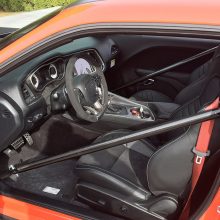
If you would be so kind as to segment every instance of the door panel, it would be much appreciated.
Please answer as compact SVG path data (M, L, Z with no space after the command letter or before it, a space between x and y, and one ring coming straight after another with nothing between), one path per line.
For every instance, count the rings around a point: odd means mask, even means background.
M120 51L120 55L116 62L116 68L106 71L106 76L109 88L111 90L143 76L138 69L148 70L150 72L158 70L194 55L200 52L215 46L219 43L215 40L200 39L192 38L168 37L135 35L114 35L110 36L118 46ZM137 91L145 89L151 89L159 91L174 98L179 91L186 86L192 71L210 59L212 55L209 55L177 68L170 72L162 74L162 75L154 79L154 81L142 83L128 88L118 92L118 94L128 97Z

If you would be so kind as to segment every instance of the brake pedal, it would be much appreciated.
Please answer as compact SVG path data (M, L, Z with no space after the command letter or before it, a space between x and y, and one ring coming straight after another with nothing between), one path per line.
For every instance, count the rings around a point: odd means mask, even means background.
M14 141L11 145L15 151L16 150L18 149L25 144L23 137L20 137Z

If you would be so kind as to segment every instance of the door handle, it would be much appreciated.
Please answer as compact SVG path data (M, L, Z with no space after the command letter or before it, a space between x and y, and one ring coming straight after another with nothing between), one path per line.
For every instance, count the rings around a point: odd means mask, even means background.
M155 80L153 79L147 79L146 82L145 80L143 84L146 86L154 84Z

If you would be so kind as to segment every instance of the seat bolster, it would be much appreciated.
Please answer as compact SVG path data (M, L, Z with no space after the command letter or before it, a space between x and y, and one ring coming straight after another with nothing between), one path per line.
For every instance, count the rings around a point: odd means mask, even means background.
M208 72L213 61L213 59L210 59L210 60L197 68L193 71L190 77L189 84L194 82L205 75Z
M138 101L151 102L166 102L170 103L174 101L169 97L157 91L151 90L142 90L144 91L140 91L134 94L130 99Z
M131 199L138 202L147 200L150 196L152 194L148 191L116 174L98 167L90 165L78 164L76 167L76 171L81 181L87 182L107 189L112 190L121 194L125 196L128 196L130 200Z
M174 195L177 197L181 195L185 190L190 180L192 173L193 159L194 155L192 151L193 148L196 144L200 126L200 124L190 126L184 134L162 146L159 150L155 152L148 162L147 167L147 174L148 186L151 193L157 196L163 194L169 194Z

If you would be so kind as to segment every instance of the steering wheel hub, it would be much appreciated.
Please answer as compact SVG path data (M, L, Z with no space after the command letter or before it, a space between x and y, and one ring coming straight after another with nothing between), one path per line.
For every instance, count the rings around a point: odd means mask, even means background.
M94 104L99 98L98 87L100 86L93 75L83 74L75 77L74 78L73 83L74 87L78 89L81 93L82 95L81 100L81 104L83 105L90 106Z

